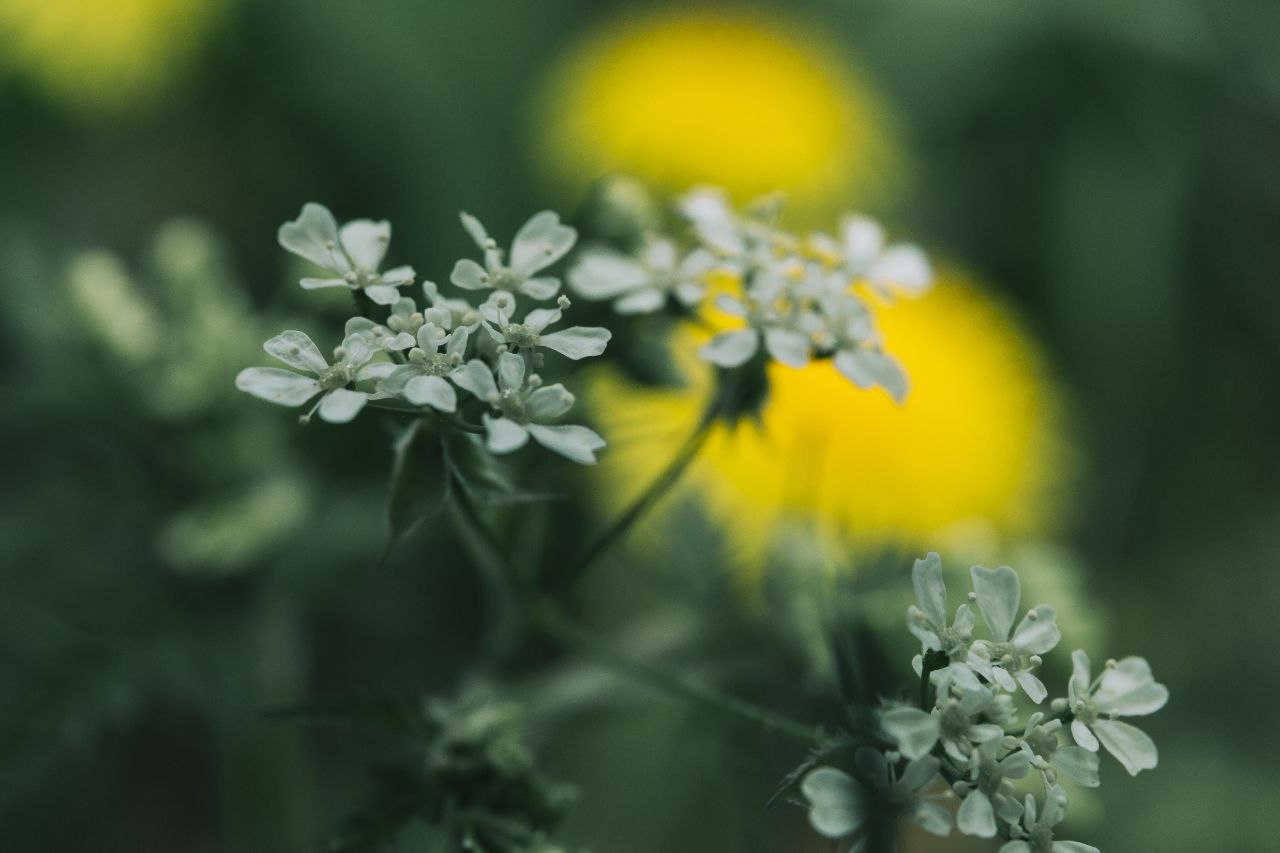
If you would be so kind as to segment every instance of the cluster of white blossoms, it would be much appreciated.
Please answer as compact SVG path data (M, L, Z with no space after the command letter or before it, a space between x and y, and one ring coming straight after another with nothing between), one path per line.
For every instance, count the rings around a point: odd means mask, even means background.
M284 248L328 272L329 277L306 277L299 282L304 289L345 287L355 292L357 305L369 309L347 321L343 338L329 361L306 333L289 329L265 342L264 350L287 367L246 368L236 377L236 387L269 402L294 408L315 401L302 419L306 423L314 413L329 423L348 423L371 402L408 413L437 414L441 422L465 431L484 432L489 451L500 454L516 450L530 439L574 461L590 465L605 442L589 427L555 422L573 407L575 397L561 384L544 385L540 374L546 349L573 360L602 354L611 336L606 328L571 327L548 332L570 305L557 277L540 274L566 255L576 241L576 232L548 210L534 215L516 234L509 253L502 251L476 218L462 213L462 223L483 254L483 264L467 258L456 263L450 279L461 290L485 294L483 303L442 296L436 283L422 282L422 306L402 290L416 278L408 265L380 271L390 240L390 223L359 219L339 227L329 209L310 202L297 219L280 227L278 240ZM535 304L517 322L516 313L521 298ZM479 412L480 424L467 421L464 406ZM536 305L554 299L554 307ZM459 389L470 397L459 400Z
M839 371L859 388L883 387L899 402L906 396L907 379L899 363L884 352L866 297L917 296L929 289L934 275L923 251L910 243L887 244L882 226L865 216L849 215L840 220L837 238L821 233L799 236L776 226L781 206L776 197L762 199L737 212L722 191L700 187L682 197L677 208L691 227L693 242L683 249L667 236L647 236L633 255L598 246L585 249L568 275L570 288L587 299L610 300L620 314L654 312L673 302L691 311L711 297L716 308L735 319L736 328L718 334L700 350L702 358L725 369L741 366L761 354L792 367L803 367L814 359L831 358ZM721 271L738 283L727 292L711 293L706 285L709 273Z
M1089 844L1054 839L1054 827L1065 818L1069 794L1059 783L1060 775L1085 788L1100 786L1098 747L1104 747L1133 775L1157 765L1157 749L1145 732L1117 718L1154 713L1166 704L1169 690L1155 681L1147 661L1137 656L1109 662L1095 679L1084 651L1075 651L1066 697L1051 700L1048 714L1037 710L1021 723L1016 694L1042 706L1049 693L1034 672L1060 639L1053 608L1042 605L1031 608L1015 626L1021 602L1017 573L1008 568L971 568L973 589L948 622L947 594L939 555L931 553L913 567L917 604L908 609L907 627L922 643L922 654L912 662L923 683L920 705L889 703L878 711L878 737L885 747L860 746L854 755L854 773L827 766L810 769L801 782L812 826L826 838L854 840L853 850L862 849L871 817L887 813L909 817L927 831L943 837L954 828L969 836L1007 839L999 853L1099 853ZM970 604L980 613L990 636L975 639L976 616ZM1043 798L1020 790L1037 774ZM1070 732L1073 745L1059 739L1064 728Z

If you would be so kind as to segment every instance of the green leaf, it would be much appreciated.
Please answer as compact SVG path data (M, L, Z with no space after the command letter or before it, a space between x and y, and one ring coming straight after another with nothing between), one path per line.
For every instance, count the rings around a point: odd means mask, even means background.
M441 438L427 429L425 422L417 421L402 434L395 444L395 462L393 467L387 513L389 532L387 551L415 529L424 521L441 511L450 493L450 473L445 461L445 449Z
M478 436L470 434L450 436L445 442L444 459L451 478L473 499L486 504L517 504L538 502L558 499L563 496L553 493L524 491L520 489L509 479L497 460L484 447L482 441Z

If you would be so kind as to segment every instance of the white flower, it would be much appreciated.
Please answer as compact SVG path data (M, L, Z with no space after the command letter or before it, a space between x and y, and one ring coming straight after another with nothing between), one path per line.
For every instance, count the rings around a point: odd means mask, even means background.
M986 742L1003 737L1005 731L999 726L988 723L977 723L974 718L991 703L991 693L984 688L963 690L959 697L942 696L931 713L911 706L892 707L882 711L880 717L881 727L896 741L898 749L909 760L928 754L940 740L949 758L962 765L969 761L973 750L972 745Z
M620 314L652 313L667 304L669 294L686 307L691 307L701 300L706 290L705 276L718 265L716 259L707 251L698 248L681 259L673 241L650 235L635 257L608 248L594 247L583 252L569 273L568 280L571 288L584 297L593 300L613 300L614 310Z
M409 350L406 364L392 366L376 387L381 394L401 398L416 406L428 406L442 412L456 411L457 396L453 386L446 380L463 362L469 336L466 327L456 329L447 334L437 322L426 322L417 329L415 346ZM448 313L432 307L427 313L435 312L433 320L448 322ZM438 351L441 343L445 344L444 352Z
M907 627L922 643L923 650L941 652L950 660L947 666L935 671L931 677L939 692L945 694L953 682L965 690L974 691L981 689L980 683L969 666L970 651L976 619L968 604L963 603L957 608L954 621L948 625L946 616L947 593L939 554L930 551L925 558L916 561L913 567L912 578L918 605L909 606L907 613ZM922 662L918 657L913 663L918 675L922 669Z
M558 215L551 211L542 211L530 218L516 234L508 261L478 219L465 213L460 214L463 226L484 253L484 266L470 259L459 260L452 271L451 280L456 286L469 290L490 289L520 293L536 300L551 299L560 289L560 280L554 277L533 277L539 272L563 257L575 243L577 235L575 229L561 223Z
M481 320L478 310L469 302L464 299L441 297L437 283L428 280L421 283L425 299L432 307L450 312L450 321L446 324L439 324L445 329L465 327L469 333L474 333L479 327Z
M1020 602L1020 584L1016 573L1008 567L1000 567L994 570L973 566L971 574L977 605L993 638L975 642L968 662L971 667L1009 692L1015 692L1019 685L1033 702L1041 703L1047 695L1047 690L1041 681L1031 672L1041 661L1040 657L1056 646L1061 636L1055 622L1055 612L1051 607L1039 605L1029 611L1014 630L1013 625Z
M366 219L353 220L339 228L331 212L323 204L307 203L298 218L281 226L278 232L279 243L285 249L337 275L331 278L303 278L300 283L304 289L313 289L343 286L363 291L374 303L391 306L400 297L396 288L412 282L415 272L410 266L401 266L379 273L378 269L386 253L390 239L391 227L387 221L376 222Z
M1077 650L1072 654L1073 668L1066 707L1072 714L1071 732L1076 743L1092 752L1097 752L1100 742L1133 776L1144 769L1157 767L1158 755L1154 741L1139 729L1115 718L1119 716L1139 716L1153 713L1163 707L1168 699L1168 689L1154 680L1149 664L1142 657L1130 656L1118 662L1110 661L1097 681L1092 684L1090 661L1083 651Z
M511 323L516 299L508 293L496 292L480 307L484 328L495 342L515 350L533 350L540 347L552 350L574 360L601 355L611 337L611 331L602 327L574 327L543 335L544 329L562 318L561 308L569 306L568 298L561 296L558 309L540 308L531 310L520 323Z
M884 230L878 222L864 215L848 214L840 222L840 239L837 243L822 235L815 236L814 242L827 244L836 258L838 267L858 282L865 282L878 293L885 296L897 295L920 296L932 286L933 271L924 252L916 245L905 243L886 244Z
M1002 738L994 738L986 741L971 753L968 763L969 781L955 788L958 794L962 792L963 799L956 816L957 828L964 834L987 838L995 837L997 831L996 816L1007 823L1017 823L1024 809L1016 798L1011 781L1025 777L1030 767L1030 756L1022 750L1007 751Z
M910 761L900 775L879 750L863 748L856 753L855 759L862 782L845 772L828 766L818 767L808 773L801 782L801 791L810 804L809 819L814 829L824 837L838 839L857 832L873 813L877 799L882 799L896 812L906 815L928 832L942 837L950 833L951 826L950 814L945 807L921 795L921 790L936 778L940 765L938 759L927 756Z
M1101 853L1097 848L1080 842L1068 841L1054 841L1052 829L1065 818L1068 799L1065 791L1059 786L1049 786L1046 791L1042 814L1037 819L1037 805L1033 795L1027 793L1021 822L1012 825L1010 829L1015 838L1000 847L998 853Z
M268 402L291 407L299 406L321 393L321 398L303 418L305 422L316 410L324 421L336 424L349 422L358 414L370 397L370 393L347 389L352 382L377 378L387 365L368 363L375 351L372 341L363 334L348 335L334 352L335 363L330 366L310 338L304 332L288 330L270 339L263 345L266 352L300 373L274 368L246 368L236 376L236 387Z
M1035 712L1029 717L1020 746L1029 756L1033 765L1047 775L1050 767L1056 768L1077 784L1086 787L1098 787L1100 783L1098 758L1096 754L1077 745L1062 746L1057 735L1063 727L1063 720L1055 718L1043 722L1045 715L1041 712Z
M574 396L559 384L543 387L537 374L527 377L524 358L509 352L499 355L496 383L491 368L483 361L475 358L450 374L455 383L486 403L500 415L496 418L486 414L483 418L489 451L499 454L509 453L523 446L530 437L550 450L582 464L595 464L595 452L606 444L598 434L585 426L551 424L547 422L566 413L574 404Z

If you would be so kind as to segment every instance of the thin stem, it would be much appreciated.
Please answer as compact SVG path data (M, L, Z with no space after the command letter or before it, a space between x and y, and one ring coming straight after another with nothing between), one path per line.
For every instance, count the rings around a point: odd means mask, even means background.
M697 457L709 437L718 413L718 407L713 404L706 411L695 428L669 463L602 534L598 536L561 582L566 587L574 585L592 568L601 557L626 537L636 522L665 496L680 480L691 464Z
M719 713L762 727L765 731L779 733L811 745L825 741L828 734L820 727L811 726L711 687L687 680L651 663L633 658L612 647L599 635L569 619L555 605L545 604L534 613L535 624L549 637L562 645L584 653L619 672L670 695Z
M492 597L496 611L493 631L486 645L486 657L497 658L513 647L522 621L520 603L525 594L525 584L517 577L510 564L504 557L464 488L455 484L449 500L451 514L464 546L471 557Z

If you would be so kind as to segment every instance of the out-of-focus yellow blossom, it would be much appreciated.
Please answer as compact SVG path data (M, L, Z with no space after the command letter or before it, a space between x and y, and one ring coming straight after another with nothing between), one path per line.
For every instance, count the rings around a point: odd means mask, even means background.
M631 174L660 189L678 192L701 182L725 187L739 203L766 192L783 191L793 214L826 212L855 198L862 203L895 169L886 107L833 47L814 34L751 11L683 10L673 7L659 14L618 22L585 39L552 76L539 112L543 166L560 181L578 186L613 170Z
M0 69L10 69L29 77L55 97L74 104L103 108L116 107L161 90L202 42L203 37L225 6L225 0L3 0L0 4Z
M1054 508L1050 498L1066 466L1057 401L1035 347L1002 306L956 272L944 272L929 295L879 308L876 315L888 352L904 364L911 384L908 399L899 407L882 390L858 391L826 361L795 369L774 363L769 366L770 391L758 423L747 419L735 427L717 426L684 483L703 497L749 572L803 542L807 560L833 565L855 554L882 548L942 549L992 537L1021 537L1043 533ZM675 338L677 360L690 383L680 390L637 388L608 373L597 378L593 398L612 451L603 457L603 475L624 490L645 484L674 452L695 423L711 388L711 372L690 355L706 334L684 328Z

